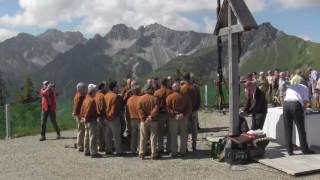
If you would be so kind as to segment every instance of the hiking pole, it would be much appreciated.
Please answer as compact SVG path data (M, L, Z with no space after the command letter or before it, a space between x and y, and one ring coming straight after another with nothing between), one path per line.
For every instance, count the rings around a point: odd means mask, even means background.
M8 104L5 105L6 122L6 139L8 142L11 138L11 134L10 123L10 105Z

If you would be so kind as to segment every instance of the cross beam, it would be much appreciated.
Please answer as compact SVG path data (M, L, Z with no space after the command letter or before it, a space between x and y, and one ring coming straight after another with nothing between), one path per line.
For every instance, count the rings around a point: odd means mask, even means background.
M235 25L234 25L223 28L220 29L219 32L218 36L224 36L229 34L230 33L237 33L242 32L244 31L243 27L239 24Z
M253 17L245 3L244 0L224 0L222 7L218 15L218 19L214 34L218 36L218 40L222 36L228 36L228 54L229 76L229 104L230 120L230 124L229 135L239 135L239 97L240 93L239 78L239 60L240 56L239 47L240 47L239 40L239 33L248 30L254 29L257 25ZM218 6L220 6L220 1L218 0Z
M230 127L229 131L231 135L237 135L239 134L238 130L239 114L239 63L238 65L239 59L239 54L238 33L240 32L234 31L233 33L232 28L237 20L232 11L231 6L229 6L228 9L228 53L229 75L229 101L230 123Z

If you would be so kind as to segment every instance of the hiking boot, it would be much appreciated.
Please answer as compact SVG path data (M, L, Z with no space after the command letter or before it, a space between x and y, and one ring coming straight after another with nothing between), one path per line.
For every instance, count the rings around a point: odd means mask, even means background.
M113 152L107 152L104 154L109 155L113 155Z
M97 149L99 150L97 151L101 152L105 152L105 148L103 147L101 147Z
M103 156L100 154L95 154L90 156L92 157L90 158L101 158Z
M115 153L114 156L121 157L125 156L126 154L122 152L123 153Z
M306 154L308 155L309 154L315 154L315 151L313 151L309 149L307 150L306 150L301 153Z
M84 149L83 148L79 148L78 151L80 152L84 152Z
M137 156L139 154L137 152L131 151L129 153L130 156Z
M139 154L139 158L142 160L146 159L145 158L145 155L141 154Z
M47 138L43 136L38 140L41 141L45 141L46 139Z
M182 153L184 154L180 154L180 157L185 158L187 155L187 153Z
M161 156L159 155L155 156L154 157L153 155L152 160L157 160L161 159Z
M177 158L179 156L176 154L171 154L171 158Z

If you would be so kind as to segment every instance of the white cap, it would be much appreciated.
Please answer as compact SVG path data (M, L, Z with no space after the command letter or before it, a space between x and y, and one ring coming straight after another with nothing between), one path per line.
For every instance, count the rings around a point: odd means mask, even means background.
M79 90L86 85L82 82L80 82L76 85L76 89Z
M88 87L88 92L92 92L91 91L96 89L97 86L94 84L89 84Z
M41 84L45 85L49 83L49 81L43 81L43 83Z

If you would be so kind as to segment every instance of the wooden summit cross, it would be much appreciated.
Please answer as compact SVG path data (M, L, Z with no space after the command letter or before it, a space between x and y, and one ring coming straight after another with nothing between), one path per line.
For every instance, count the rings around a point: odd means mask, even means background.
M239 123L239 63L240 57L239 46L240 48L239 39L239 33L257 28L257 24L244 1L245 0L224 0L220 11L220 0L218 0L217 16L217 23L215 28L214 35L218 36L218 39L224 36L228 35L228 53L229 75L229 101L230 123L230 130L229 128L230 135L238 135ZM218 46L222 46L219 43Z

